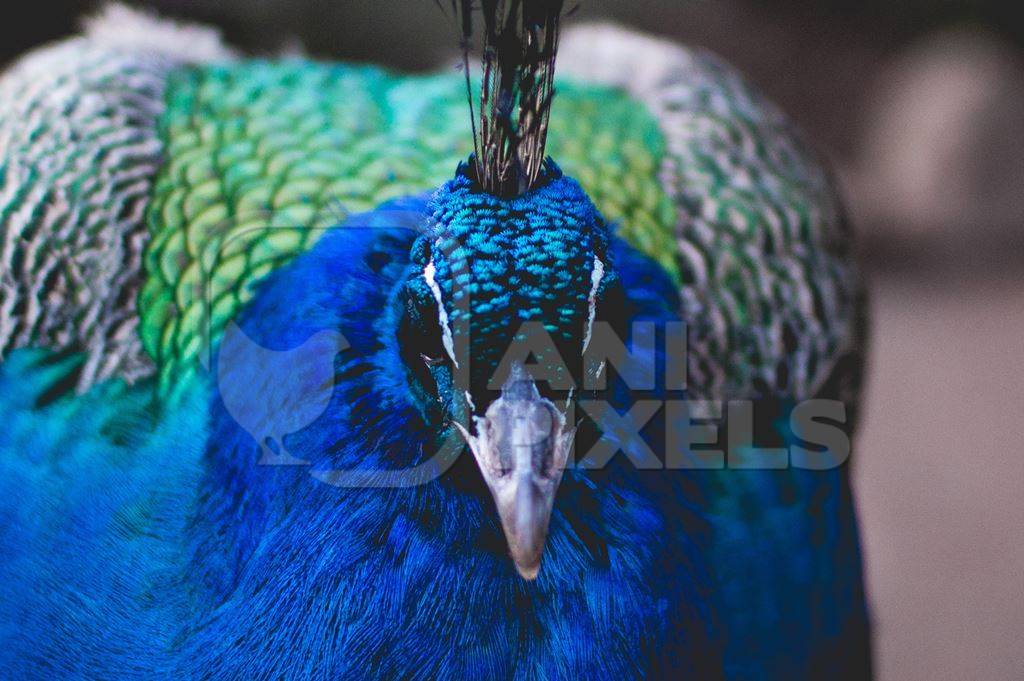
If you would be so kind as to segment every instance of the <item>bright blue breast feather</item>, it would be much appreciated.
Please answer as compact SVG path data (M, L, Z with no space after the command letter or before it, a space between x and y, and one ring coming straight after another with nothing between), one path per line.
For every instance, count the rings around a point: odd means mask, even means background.
M641 474L619 457L604 471L568 471L558 496L544 568L537 583L525 583L514 573L485 488L465 458L435 483L404 490L337 489L312 479L310 470L362 467L400 468L422 460L435 435L412 404L394 345L394 289L415 268L406 255L422 229L427 199L408 199L352 221L270 279L238 323L254 343L288 353L325 328L342 331L351 348L332 360L329 407L318 420L282 440L288 450L311 466L259 466L260 448L217 399L206 408L206 386L197 383L179 411L161 413L151 404L152 386L106 383L83 396L47 401L75 359L27 349L9 354L0 368L0 502L0 668L13 677L122 678L140 674L321 675L524 678L534 676L627 677L710 670L719 658L712 630L721 623L729 632L727 668L735 678L777 678L863 668L864 612L848 486L840 471L738 471L725 478L748 490L743 496L711 491L716 542L711 549L695 506L709 485L680 472ZM675 289L656 265L613 237L607 254L626 292L628 320L672 320ZM220 377L249 387L257 398L275 377L266 367L241 365ZM620 387L611 392L617 409L629 408L631 395ZM652 444L661 441L658 424L644 432Z
M437 481L409 489L339 489L314 480L310 471L364 467L401 468L422 460L436 436L412 404L394 343L394 288L409 275L408 252L425 219L426 199L408 199L349 222L269 280L238 322L254 344L287 354L324 329L341 331L351 348L334 358L328 408L314 423L281 439L283 447L310 466L259 466L260 446L216 398L205 408L206 386L197 382L179 411L161 414L150 401L153 386L109 383L79 397L39 403L66 370L60 358L29 350L10 354L0 368L0 409L11 416L0 434L0 664L16 677L115 678L154 674L235 678L246 676L421 678L635 678L671 672L704 673L718 664L701 556L706 526L684 500L697 498L688 477L640 474L620 457L603 471L568 471L559 491L544 568L537 582L525 582L514 572L491 502L473 462L465 456ZM614 239L609 254L630 294L629 316L663 321L671 316L673 289L655 265ZM256 400L274 383L273 363L231 366L213 380L246 386ZM628 391L616 390L618 408L628 407Z
M198 617L183 659L216 676L256 673L252 660L261 660L261 672L390 678L635 678L665 671L713 670L716 656L700 552L706 526L681 499L693 497L686 477L642 474L620 457L602 471L568 471L559 491L540 579L528 583L516 575L488 492L470 456L464 455L438 480L408 489L339 489L313 479L310 471L407 467L432 454L438 435L414 406L395 339L396 319L395 289L420 265L407 257L428 216L427 199L407 199L351 220L268 280L238 323L247 336L264 347L288 351L324 329L340 331L352 346L334 359L334 378L327 410L314 423L282 439L290 455L310 462L310 466L258 466L259 446L216 398L212 404L204 498L192 536L196 556L190 570L198 601L209 605ZM616 241L612 244L626 282L635 282L639 300L629 314L664 319L671 308L671 287L657 268ZM256 396L267 380L259 367L240 366L220 378L250 386ZM595 246L565 244L565 262L581 268ZM509 247L526 257L534 248L521 242ZM410 219L396 226L396 212Z

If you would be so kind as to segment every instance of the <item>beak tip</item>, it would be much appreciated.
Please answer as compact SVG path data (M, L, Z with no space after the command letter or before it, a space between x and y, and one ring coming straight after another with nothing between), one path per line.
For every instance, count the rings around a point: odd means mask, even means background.
M526 581L534 581L537 577L540 570L540 564L532 565L524 565L516 563L515 567L520 576Z

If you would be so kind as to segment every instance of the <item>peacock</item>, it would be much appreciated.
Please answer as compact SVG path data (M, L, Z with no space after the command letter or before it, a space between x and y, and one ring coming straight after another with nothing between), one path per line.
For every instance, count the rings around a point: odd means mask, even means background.
M21 57L0 78L0 625L0 676L7 678L748 679L867 678L871 675L870 631L844 440L854 430L865 346L865 303L849 223L824 165L786 117L717 56L608 24L562 27L567 10L558 0L439 2L463 50L455 68L408 76L370 65L242 56L209 28L163 20L116 4L85 22L83 33ZM805 429L794 415L810 403L833 406ZM775 452L769 465L748 465L756 452Z

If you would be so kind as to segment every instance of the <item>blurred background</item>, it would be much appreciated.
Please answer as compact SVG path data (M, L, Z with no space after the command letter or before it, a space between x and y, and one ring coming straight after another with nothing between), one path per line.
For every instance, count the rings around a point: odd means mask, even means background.
M1024 680L1024 300L1024 11L1013 0L630 0L584 0L573 21L609 19L719 52L790 113L831 162L847 196L872 290L873 334L865 418L854 445L854 474L876 630L877 664L882 681ZM143 4L164 14L216 24L231 43L254 52L306 51L317 57L374 61L405 69L424 69L450 56L453 29L431 0L152 0ZM0 66L28 48L70 33L95 2L48 0L22 4L0 24Z

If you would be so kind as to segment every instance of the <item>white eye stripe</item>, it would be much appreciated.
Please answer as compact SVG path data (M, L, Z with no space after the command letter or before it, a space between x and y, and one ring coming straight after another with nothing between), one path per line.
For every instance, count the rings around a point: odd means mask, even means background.
M448 315L443 303L441 290L435 279L436 269L432 258L425 267L422 275L425 281L432 292L436 302L438 310L438 321L442 331L442 340L444 348L454 364L455 368L460 368L455 356L453 338L449 323Z
M588 317L583 345L582 352L585 353L589 345L591 338L593 326L596 314L596 296L605 271L603 263L599 257L595 256L594 263L591 275L592 285L588 299Z

